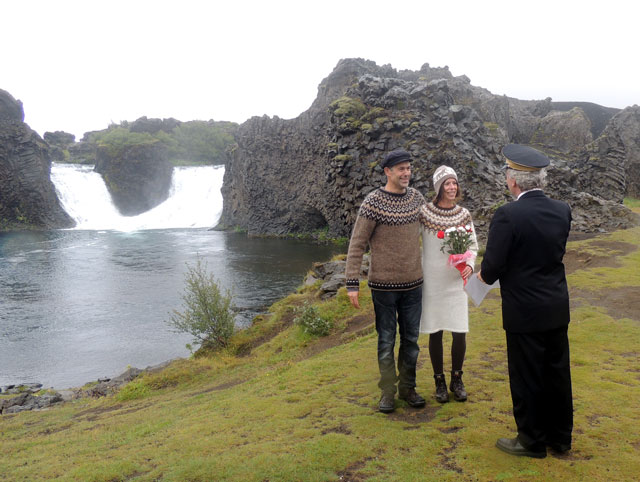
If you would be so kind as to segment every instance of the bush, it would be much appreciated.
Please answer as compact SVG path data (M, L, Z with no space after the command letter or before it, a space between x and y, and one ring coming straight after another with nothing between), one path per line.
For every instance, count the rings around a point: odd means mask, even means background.
M316 306L305 304L301 307L296 308L297 315L294 319L294 323L300 326L304 332L314 336L324 336L328 335L332 327L332 321L321 317Z
M217 348L226 347L235 327L231 293L227 291L223 293L213 275L207 272L207 265L199 258L195 266L187 266L185 277L186 286L182 298L185 309L181 312L174 310L170 323L180 331L191 334L194 338L194 342L209 348Z

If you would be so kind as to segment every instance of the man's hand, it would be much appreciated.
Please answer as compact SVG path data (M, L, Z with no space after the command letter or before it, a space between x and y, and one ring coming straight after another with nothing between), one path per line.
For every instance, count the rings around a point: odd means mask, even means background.
M351 303L355 308L359 309L360 307L358 297L359 299L359 291L348 291L348 295Z
M481 271L480 270L477 274L477 278L481 281L486 284L486 283L482 277L481 275Z

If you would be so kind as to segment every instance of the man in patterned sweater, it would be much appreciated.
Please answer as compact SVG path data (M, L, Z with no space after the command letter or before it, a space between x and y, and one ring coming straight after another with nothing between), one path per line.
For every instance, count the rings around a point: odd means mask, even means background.
M422 304L422 287L423 279L421 259L419 211L425 200L416 189L408 187L411 175L411 157L407 151L395 150L386 155L381 165L387 178L386 185L371 192L361 204L350 241L346 266L346 282L349 298L354 307L359 308L359 276L363 255L369 244L371 252L371 258L368 279L374 305L378 338L378 361L381 378L378 385L382 391L378 409L385 413L393 412L397 381L399 398L404 400L412 407L425 406L425 399L415 392L416 364L419 351L418 338ZM399 328L400 336L397 375L394 358L394 348L396 337L396 324Z

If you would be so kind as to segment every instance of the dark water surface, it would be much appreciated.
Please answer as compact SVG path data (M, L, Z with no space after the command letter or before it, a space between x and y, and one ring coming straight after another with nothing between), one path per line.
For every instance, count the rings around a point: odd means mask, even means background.
M195 264L199 255L223 286L232 290L235 304L242 309L237 320L239 325L245 325L268 305L294 290L314 261L323 261L346 248L316 245L293 240L251 239L242 234L192 229L174 229L125 233L113 231L69 231L0 233L0 385L28 382L41 382L46 387L64 388L78 386L101 377L112 377L124 371L128 365L142 368L174 358L188 356L185 344L191 341L189 335L176 333L167 322L173 309L181 310L186 266Z

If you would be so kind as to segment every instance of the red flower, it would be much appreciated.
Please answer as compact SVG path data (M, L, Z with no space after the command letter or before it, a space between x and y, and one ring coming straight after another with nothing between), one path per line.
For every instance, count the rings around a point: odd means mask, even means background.
M437 232L437 238L440 239L444 239L445 235L445 232L441 230Z

